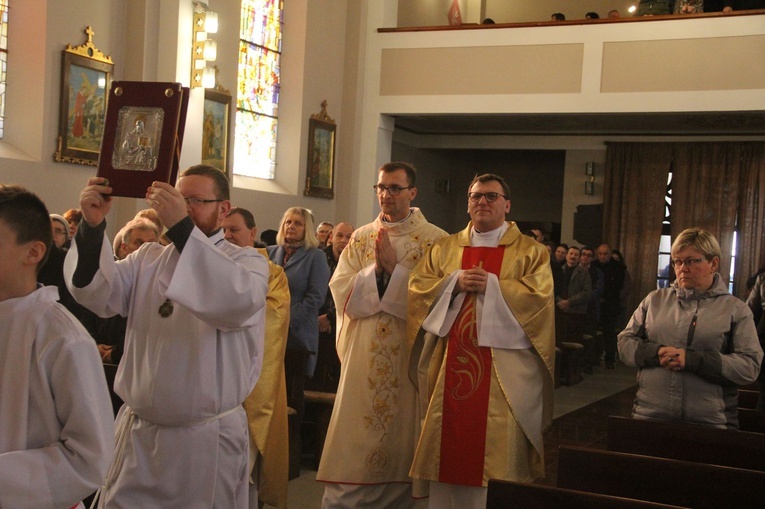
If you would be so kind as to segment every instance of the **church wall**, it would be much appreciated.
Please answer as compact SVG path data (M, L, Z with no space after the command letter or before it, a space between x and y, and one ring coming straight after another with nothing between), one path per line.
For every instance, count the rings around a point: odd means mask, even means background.
M85 41L85 26L93 26L95 45L115 61L114 79L189 82L192 3L178 0L130 0L81 0L75 10L67 0L40 0L35 2L19 1L13 3L10 39L10 66L5 140L0 141L0 181L25 185L40 195L53 213L77 206L80 190L95 173L95 167L53 162L58 126L61 52L67 44L78 45ZM334 220L337 201L303 196L309 115L320 112L322 99L328 101L330 114L338 124L335 185L347 174L348 146L353 129L353 117L346 122L343 116L343 103L349 92L345 87L346 23L356 23L345 18L345 0L292 0L287 2L281 102L277 180L258 189L233 189L232 202L253 210L260 228L276 227L285 208L296 205L311 207L317 220ZM220 31L214 37L218 43L219 79L224 87L236 93L239 0L213 0L207 3L220 13ZM201 154L201 121L204 90L192 89L181 161L181 168L197 163ZM110 234L146 205L141 199L117 198L108 220Z

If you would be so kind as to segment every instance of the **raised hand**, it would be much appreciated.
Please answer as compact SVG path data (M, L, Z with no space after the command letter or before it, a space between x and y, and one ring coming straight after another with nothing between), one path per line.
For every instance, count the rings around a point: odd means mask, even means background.
M390 275L394 270L397 263L397 259L395 251L391 243L387 230L381 228L378 233L375 243L375 270L378 275L384 272Z
M88 180L88 185L80 192L80 208L83 214L83 218L89 226L95 227L102 223L104 219L109 212L111 207L111 194L113 190L109 185L108 179L101 177L93 177Z
M168 229L176 224L188 215L187 206L184 198L176 188L167 183L155 181L147 190L145 200L150 207L156 211L161 219Z

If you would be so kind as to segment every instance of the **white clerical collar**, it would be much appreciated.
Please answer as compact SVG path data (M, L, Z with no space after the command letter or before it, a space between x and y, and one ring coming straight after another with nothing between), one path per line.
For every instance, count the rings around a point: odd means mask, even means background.
M480 232L473 227L471 228L470 237L471 246L482 247L495 247L499 245L499 241L508 229L509 227L508 222L503 222L501 226L495 229L485 232Z
M410 207L409 213L406 217L401 220L394 222L386 221L384 213L381 217L381 221L383 224L394 225L402 223L406 221L412 215L413 211Z

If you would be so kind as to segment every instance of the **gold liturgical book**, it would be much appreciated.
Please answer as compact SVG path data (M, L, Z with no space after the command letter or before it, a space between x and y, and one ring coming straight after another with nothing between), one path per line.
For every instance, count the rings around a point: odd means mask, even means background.
M189 89L179 83L114 81L110 89L104 131L98 163L98 176L107 178L115 196L144 197L149 186L155 181L174 183L177 177L181 147L188 104Z

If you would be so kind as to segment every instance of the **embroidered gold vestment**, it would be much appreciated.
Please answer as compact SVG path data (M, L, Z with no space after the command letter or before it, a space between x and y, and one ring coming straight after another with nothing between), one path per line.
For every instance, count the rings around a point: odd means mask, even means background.
M542 433L551 424L555 349L553 285L548 256L543 246L522 234L514 223L510 223L509 228L498 242L504 253L498 278L502 297L530 341L533 348L519 349L491 348L491 364L482 374L490 378L488 410L486 418L486 439L482 486L491 478L525 482L544 475L544 463ZM410 284L408 334L412 351L409 376L417 379L421 406L422 430L410 474L412 478L469 485L470 482L444 481L440 471L442 443L451 437L442 436L444 408L445 363L448 337L439 338L420 329L433 304L443 292L445 279L461 267L464 249L470 246L470 224L465 230L437 242L411 273ZM458 319L451 328L459 327L462 322Z

